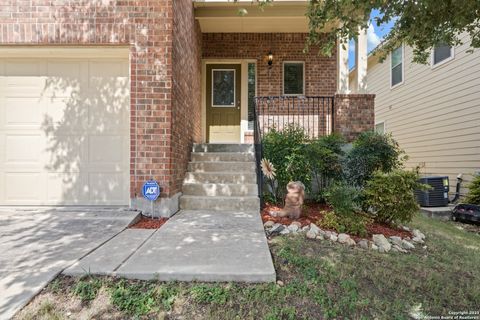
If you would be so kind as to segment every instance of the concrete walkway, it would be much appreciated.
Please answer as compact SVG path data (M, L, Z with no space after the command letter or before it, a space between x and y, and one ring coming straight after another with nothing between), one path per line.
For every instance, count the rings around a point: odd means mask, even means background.
M140 230L132 229L126 230L64 272L68 275L82 275L88 270L92 273L115 275L135 279L148 279L190 281L222 281L267 282L275 281L275 272L259 212L197 211L182 210L158 230Z
M38 209L32 208L20 209L0 207L0 320L9 319L61 271L105 242L125 228L138 213L121 208L44 208Z

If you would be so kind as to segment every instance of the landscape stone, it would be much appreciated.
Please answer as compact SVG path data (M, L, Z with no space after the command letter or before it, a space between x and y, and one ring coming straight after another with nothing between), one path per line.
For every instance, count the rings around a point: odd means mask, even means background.
M293 225L297 225L300 229L302 227L301 223L297 221L294 221L290 224Z
M391 245L389 241L387 240L383 234L374 234L372 238L374 243L378 246L379 250L379 252L388 252L390 251L392 246Z
M378 249L378 246L373 243L371 245L371 249L375 251L378 251L379 247Z
M310 227L308 226L304 226L304 228L303 226L301 230L304 232L309 231Z
M414 237L421 238L419 239L423 240L425 239L425 235L417 229L414 229L412 232L414 236Z
M422 244L425 242L419 237L416 237L416 236L412 238L412 241Z
M358 242L358 246L363 249L369 249L369 245L367 240L363 239Z
M331 234L329 239L331 240L329 241L336 242L338 238L337 235L336 235L332 233L333 234Z
M270 220L266 222L265 221L264 226L266 228L271 228L275 223L275 222Z
M344 244L345 242L346 244L349 238L350 240L350 236L349 235L344 233L340 233L338 236L338 242Z
M393 244L400 246L402 245L402 238L397 236L391 236L390 239Z
M415 249L415 246L411 243L406 240L403 240L402 243L402 248L409 250L414 249Z
M319 233L321 230L318 226L312 223L310 223L310 231L314 232L316 235L319 234Z
M306 237L310 239L314 239L316 238L316 234L312 231L310 230L306 233Z
M346 244L349 246L356 246L356 242L351 238L349 237L347 240Z
M318 240L324 240L323 236L321 235L317 235L316 238Z
M296 224L293 223L288 226L288 230L292 232L298 232L299 230L299 226Z
M291 232L289 228L285 228L284 226L284 229L280 231L280 234L285 235L290 233Z

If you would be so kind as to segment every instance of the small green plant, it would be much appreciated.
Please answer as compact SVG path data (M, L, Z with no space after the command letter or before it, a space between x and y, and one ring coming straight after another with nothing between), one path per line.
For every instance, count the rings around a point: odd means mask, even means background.
M340 215L333 211L325 211L321 220L316 223L322 228L334 230L339 233L346 233L361 236L367 236L367 231L366 227L372 220L360 213L353 213L346 216Z
M372 179L367 182L364 192L365 199L365 203L372 209L375 221L388 224L402 223L406 223L411 221L416 213L419 209L414 192L415 190L428 188L429 187L418 182L419 175L417 170L408 171L402 170L395 170L388 173L378 171L374 173Z
M226 303L229 297L229 288L219 285L196 285L191 288L190 292L191 292L194 299L197 303L210 304L215 304L222 305Z
M328 188L325 194L326 202L331 206L332 206L335 212L340 215L347 216L353 213L360 211L360 196L361 194L358 188L348 185L344 183L337 183Z
M480 205L480 175L477 175L471 182L468 186L469 190L464 202L467 203Z
M120 310L135 316L140 316L161 310L160 306L169 311L173 304L178 293L178 290L168 286L159 286L154 283L148 282L130 283L124 280L120 280L111 290L111 302Z
M77 281L73 287L73 293L80 298L83 302L90 301L95 299L99 290L102 286L102 282L98 279L90 276L86 276L77 280Z
M400 149L398 143L394 140L390 134L381 134L373 132L362 132L353 144L353 148L348 153L345 160L345 175L348 182L360 187L364 186L366 182L370 179L375 171L389 172L397 168L401 168L406 158L404 151Z

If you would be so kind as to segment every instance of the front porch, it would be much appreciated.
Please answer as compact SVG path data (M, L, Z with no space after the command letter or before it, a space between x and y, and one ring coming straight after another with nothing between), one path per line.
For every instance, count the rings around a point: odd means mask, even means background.
M209 2L195 2L195 16L201 32L201 108L202 142L213 143L252 143L256 108L258 120L263 130L273 127L280 128L293 124L304 128L313 138L335 132L344 135L347 140L353 140L360 132L374 129L374 96L362 94L365 74L359 71L356 91L360 94L351 95L348 85L348 46L338 45L332 56L322 56L316 46L305 50L309 22L304 14L307 3L279 3L260 11L254 6L248 8L249 13L244 16L235 15L236 11L245 4ZM356 60L360 70L366 62L366 31L358 36ZM282 20L285 26L280 27Z

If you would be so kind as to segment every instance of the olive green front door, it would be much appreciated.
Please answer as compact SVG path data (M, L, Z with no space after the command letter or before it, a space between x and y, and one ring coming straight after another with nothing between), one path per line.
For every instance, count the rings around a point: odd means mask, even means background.
M212 143L239 143L241 131L240 126L241 88L241 64L207 64L206 73L206 124L207 142Z

